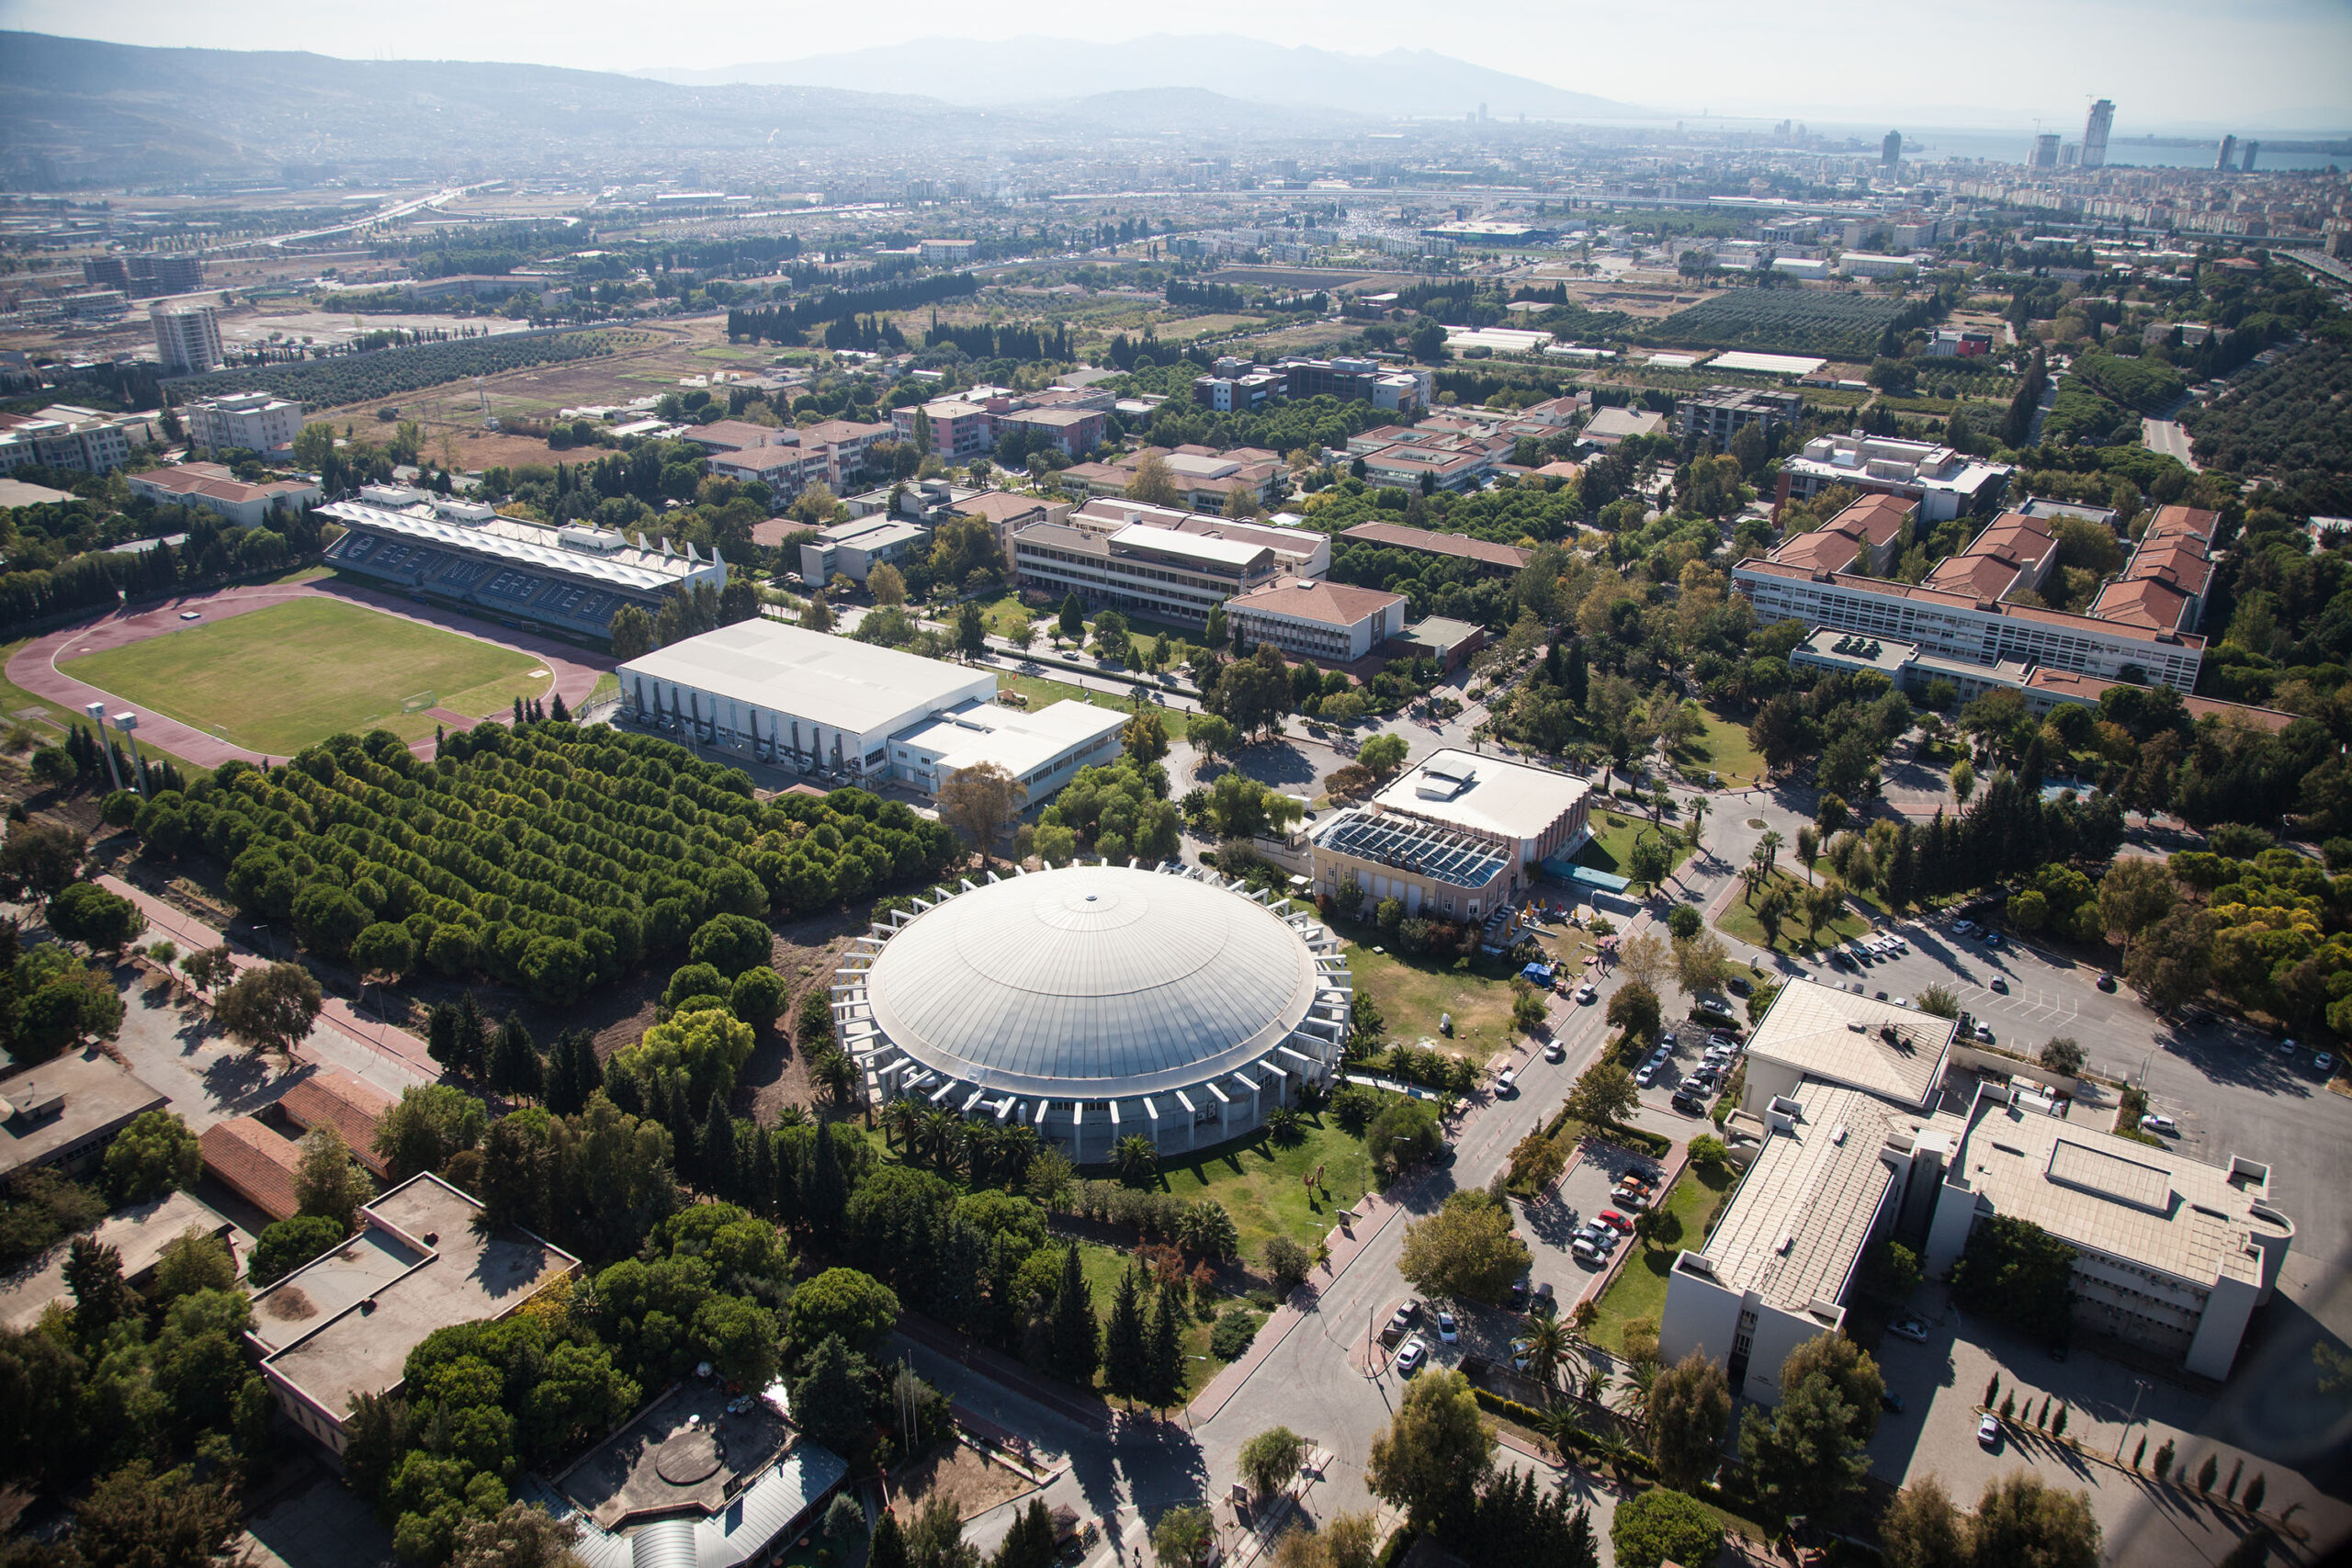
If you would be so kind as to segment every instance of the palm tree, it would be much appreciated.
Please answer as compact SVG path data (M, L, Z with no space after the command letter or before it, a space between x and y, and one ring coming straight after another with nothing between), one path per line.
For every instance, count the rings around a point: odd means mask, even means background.
M1745 887L1745 901L1752 905L1766 878L1760 860L1752 859L1748 864L1741 868L1738 875Z
M1567 1325L1555 1315L1538 1315L1532 1322L1524 1346L1530 1363L1529 1371L1543 1388L1548 1405L1555 1390L1560 1367L1572 1352L1575 1339Z
M1157 1150L1151 1139L1140 1134L1123 1136L1113 1148L1113 1158L1121 1180L1128 1186L1148 1186L1158 1175Z
M887 1142L902 1149L910 1149L923 1114L917 1103L912 1099L899 1097L889 1101L881 1111L879 1119Z
M1763 852L1765 867L1768 874L1773 870L1776 864L1778 851L1786 841L1782 835L1775 829L1768 829L1759 840L1758 848Z
M1695 852L1698 848L1704 821L1710 810L1710 803L1704 795L1695 795L1688 802L1689 818L1686 831L1689 844Z
M1537 1431L1551 1443L1555 1450L1565 1458L1570 1443L1577 1438L1587 1435L1577 1417L1577 1408L1573 1405L1555 1405L1539 1412L1533 1424Z
M1615 1408L1624 1415L1636 1419L1645 1418L1652 1389L1659 1366L1654 1361L1644 1360L1627 1364L1623 1377L1616 1386Z

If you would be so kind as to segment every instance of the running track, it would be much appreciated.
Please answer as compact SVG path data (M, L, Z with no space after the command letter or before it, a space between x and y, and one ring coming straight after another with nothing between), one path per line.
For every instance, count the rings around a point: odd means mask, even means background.
M79 716L92 701L104 701L111 713L129 707L139 715L137 736L187 763L208 769L235 759L254 762L283 760L237 747L189 724L164 716L76 680L56 667L60 658L112 649L184 627L181 612L198 608L208 622L314 596L347 601L411 621L523 651L543 660L553 674L552 694L560 694L571 709L586 704L600 675L615 667L613 660L531 634L495 626L459 614L331 579L311 582L239 586L180 598L135 613L119 613L35 638L7 661L8 681ZM417 756L429 758L434 743L429 738L412 746Z

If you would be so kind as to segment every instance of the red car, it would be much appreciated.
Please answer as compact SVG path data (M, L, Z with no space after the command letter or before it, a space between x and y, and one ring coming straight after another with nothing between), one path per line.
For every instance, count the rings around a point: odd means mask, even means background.
M1625 1234L1630 1234L1634 1228L1634 1222L1615 1210L1604 1210L1596 1216L1598 1221Z

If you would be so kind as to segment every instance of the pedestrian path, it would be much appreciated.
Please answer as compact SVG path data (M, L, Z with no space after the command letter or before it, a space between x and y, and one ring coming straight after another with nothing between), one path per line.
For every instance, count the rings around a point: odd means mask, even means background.
M440 1077L441 1068L431 1058L424 1041L413 1034L365 1017L342 998L328 996L323 1000L318 1022L379 1056L413 1081L432 1082ZM107 890L135 903L146 917L150 931L166 936L185 953L227 945L237 971L266 966L270 960L226 939L220 932L185 911L109 874L98 880ZM314 1059L341 1066L348 1064L329 1060L335 1053L333 1045L316 1041L315 1025L313 1039L298 1045L294 1054L300 1059Z

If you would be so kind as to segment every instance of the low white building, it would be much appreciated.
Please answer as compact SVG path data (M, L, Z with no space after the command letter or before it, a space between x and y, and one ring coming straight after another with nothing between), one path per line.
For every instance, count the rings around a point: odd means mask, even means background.
M1778 502L1807 497L1826 487L1843 486L1863 492L1893 493L1919 500L1925 522L1942 522L1990 505L2006 491L2014 466L1980 461L1948 446L1857 433L1818 437L1807 442L1802 454L1783 461Z
M763 619L725 626L632 660L618 668L625 717L752 759L871 783L893 782L931 795L957 769L991 761L1023 782L1034 802L1059 788L1081 766L1106 761L1115 752L1124 713L1065 701L1031 713L997 705L995 673Z
M1514 845L1522 864L1572 855L1588 838L1592 790L1584 781L1568 774L1501 757L1448 749L1438 750L1406 771L1374 796L1372 804L1385 815L1412 818L1496 838Z

